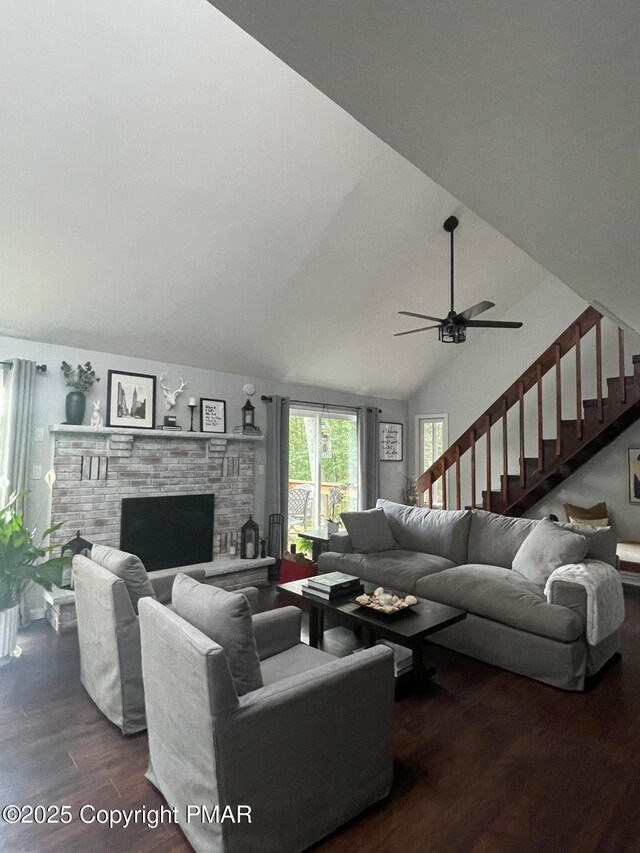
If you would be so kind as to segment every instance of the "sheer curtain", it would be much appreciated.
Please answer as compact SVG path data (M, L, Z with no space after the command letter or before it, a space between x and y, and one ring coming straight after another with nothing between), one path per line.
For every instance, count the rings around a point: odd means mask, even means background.
M365 407L359 407L357 411L358 442L359 448L359 495L358 499L359 509L363 510L375 507L380 492L379 469L379 412L377 408Z
M289 424L290 402L289 398L274 395L265 400L267 411L266 464L265 521L268 525L269 516L273 513L282 513L285 518L285 530L288 516L289 435Z
M36 366L35 362L18 359L14 359L9 363L13 366L4 368L3 383L3 406L1 415L2 435L0 454L0 475L3 486L3 502L13 491L19 491L27 487L29 478L29 466L30 438L32 430Z
M4 506L10 494L27 488L29 477L30 438L32 434L36 363L32 361L13 359L10 363L12 368L4 367L2 395L3 403L0 418L1 429L0 462L1 505ZM30 623L30 615L23 598L20 603L21 628Z

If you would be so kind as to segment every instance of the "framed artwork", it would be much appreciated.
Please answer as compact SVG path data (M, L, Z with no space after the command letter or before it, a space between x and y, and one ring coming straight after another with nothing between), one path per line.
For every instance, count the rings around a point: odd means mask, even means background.
M640 448L630 448L628 451L628 469L629 491L629 501L632 503L640 504Z
M108 375L107 400L107 426L114 427L152 429L155 427L156 377L151 375L109 370Z
M379 457L380 461L403 461L403 425L399 423L380 422L379 427Z
M222 400L205 398L200 398L200 431L208 433L226 433L226 401Z

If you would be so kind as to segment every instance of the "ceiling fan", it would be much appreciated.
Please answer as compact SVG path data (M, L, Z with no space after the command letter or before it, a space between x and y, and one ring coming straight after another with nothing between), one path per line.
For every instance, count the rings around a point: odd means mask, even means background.
M459 313L454 310L454 232L460 221L454 216L450 216L443 224L444 230L450 234L450 274L451 308L445 319L406 311L398 311L399 314L433 321L437 324L394 334L394 336L402 336L414 333L437 328L439 341L459 344L465 342L467 328L521 328L524 323L520 322L475 320L472 318L493 307L494 303L487 301L483 301Z

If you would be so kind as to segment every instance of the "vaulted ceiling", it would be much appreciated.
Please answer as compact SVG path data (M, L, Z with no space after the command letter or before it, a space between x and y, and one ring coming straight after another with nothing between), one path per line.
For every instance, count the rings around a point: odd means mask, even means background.
M459 309L488 297L498 304L487 317L497 318L549 274L536 262L204 0L111 0L105 3L31 1L4 5L0 41L0 230L2 234L0 334L263 377L302 382L391 397L407 397L450 352L425 335L394 339L392 333L411 326L395 314L398 308L439 314L447 310L448 243L440 225L451 212L460 216L458 265ZM287 3L269 2L276 15L285 14ZM522 198L536 191L522 186Z
M579 0L362 0L210 0L214 4L364 124L590 302L595 299L640 331L640 97L640 4L635 0L611 0L605 3L586 3Z

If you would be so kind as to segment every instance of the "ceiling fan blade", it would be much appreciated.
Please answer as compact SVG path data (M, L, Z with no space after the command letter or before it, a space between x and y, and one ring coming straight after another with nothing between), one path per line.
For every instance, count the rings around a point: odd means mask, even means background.
M524 324L521 322L499 321L481 321L471 320L466 322L466 327L487 328L521 328Z
M394 334L394 336L402 336L411 334L427 330L438 328L440 324L436 325L425 327Z
M435 317L429 315L425 315L407 311L398 311L399 314L418 318L423 319L431 320L441 323L445 321L441 318Z
M494 303L485 300L459 313L457 316L467 320L493 307L495 307Z

